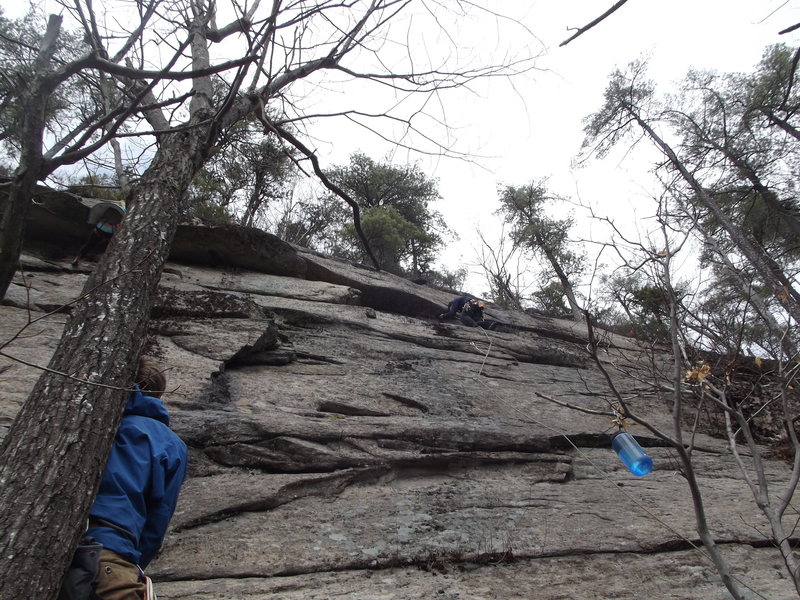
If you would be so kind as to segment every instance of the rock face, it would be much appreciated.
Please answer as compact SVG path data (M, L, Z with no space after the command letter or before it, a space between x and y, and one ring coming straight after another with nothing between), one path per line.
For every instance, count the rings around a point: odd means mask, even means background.
M386 599L728 598L714 567L700 547L690 495L674 454L640 426L631 429L655 460L655 471L642 479L630 476L610 449L611 417L578 412L541 396L608 414L613 397L603 374L586 353L585 331L577 325L489 307L487 314L503 323L496 331L486 332L435 319L453 295L298 248L255 230L180 227L172 261L164 272L150 327L149 352L170 368L167 403L175 430L191 448L190 472L161 555L149 568L161 600ZM699 434L695 440L696 466L712 531L733 564L735 577L767 598L795 596L779 556L760 533L768 527L721 440ZM74 233L44 250L36 221L24 267L0 309L0 330L4 343L34 318L54 313L32 324L3 351L30 363L46 365L63 327L69 302L80 295L86 271L69 269L67 259L82 240ZM650 361L631 340L607 335L602 360L622 394L657 427L671 429L670 405L631 371ZM0 357L0 436L4 433L37 377L36 369ZM769 462L769 480L777 485L789 478L787 466Z

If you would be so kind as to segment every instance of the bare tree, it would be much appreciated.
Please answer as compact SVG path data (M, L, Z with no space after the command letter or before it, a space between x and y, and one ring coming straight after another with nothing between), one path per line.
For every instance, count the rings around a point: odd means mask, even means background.
M685 433L687 399L691 394L686 380L687 362L684 350L686 340L682 337L679 323L682 310L674 293L672 263L688 240L690 233L682 232L679 239L673 239L667 217L662 213L660 220L662 239L651 247L640 244L635 255L628 258L622 268L633 273L648 273L651 283L661 288L669 301L669 341L666 362L663 357L665 346L661 341L651 346L652 354L647 361L630 361L640 364L639 372L633 373L626 367L625 377L634 377L651 385L653 393L665 396L672 405L672 429L660 429L650 422L646 415L637 410L638 395L625 397L616 386L614 368L602 355L603 343L600 333L595 330L592 318L586 318L589 341L587 350L604 376L612 393L611 414L623 428L629 420L644 427L651 434L669 446L677 454L681 469L681 475L686 479L695 513L696 530L723 583L733 598L740 600L748 597L740 581L734 576L732 566L720 548L708 523L702 491L693 462L693 434L687 439ZM576 406L571 407L576 410L583 410Z
M519 310L523 310L523 300L526 292L530 285L523 282L523 277L528 270L527 265L523 264L522 252L505 233L505 226L503 226L496 242L490 243L478 228L477 235L482 245L477 250L479 265L483 269L486 280L489 286L489 298L498 305Z
M98 152L124 125L143 144L153 144L147 167L130 189L126 219L86 284L87 293L74 306L58 347L3 441L0 470L0 548L4 558L0 572L0 588L5 598L53 598L69 559L68 549L77 542L128 394L127 389L143 345L157 284L185 203L186 191L196 171L209 156L222 132L256 112L264 118L270 105L296 126L303 119L315 116L305 109L303 99L323 82L326 73L362 87L367 82L392 91L393 96L438 95L481 77L514 75L533 66L531 55L480 67L438 61L426 67L410 46L390 58L382 55L395 47L386 41L405 22L400 41L410 38L418 19L403 21L401 17L415 5L411 0L374 0L343 3L322 1L287 4L277 0L264 7L257 1L244 10L235 1L225 8L198 0L185 5L156 0L138 6L133 30L124 33L103 29L102 23L132 22L95 15L93 2L64 4L64 11L81 24L91 50L85 59L70 66L69 74L93 68L111 74L125 103L43 154L41 127L31 122L33 134L24 138L30 149L13 180L12 198L23 211L24 187L69 159ZM333 111L355 122L387 118L402 125L401 135L411 138L424 111L424 99L410 113ZM227 39L241 41L240 60L214 61L216 44ZM40 51L45 92L68 75L66 71L54 77L47 74L48 45ZM442 3L425 5L435 23L451 10ZM300 136L280 135L305 154ZM52 18L50 38L57 37L59 19ZM224 13L232 18L228 26L215 26ZM288 133L283 123L264 119L267 124ZM224 82L222 95L215 92L215 77ZM106 2L105 11L120 7ZM469 8L461 2L452 10ZM144 68L157 61L157 69Z
M658 382L658 391L670 398L673 409L672 430L662 432L636 411L635 402L616 395L623 416L641 424L676 451L694 503L697 532L733 598L747 598L746 583L738 580L728 560L721 554L705 515L703 496L693 461L694 434L705 414L715 414L743 477L769 526L768 540L778 551L799 594L798 559L789 541L796 520L787 514L800 477L800 451L792 402L796 377L797 353L791 332L797 322L797 302L793 276L782 268L780 255L766 243L757 243L735 213L741 205L724 204L731 190L713 183L746 182L757 195L769 193L752 167L764 143L747 145L746 136L728 138L726 144L719 144L698 119L684 111L679 119L691 134L680 147L673 147L657 129L665 122L675 124L675 110L663 111L654 103L652 86L642 79L642 66L635 63L627 74L615 73L610 80L604 107L587 120L587 144L602 154L628 136L650 140L665 156L658 172L665 173L665 192L658 205L659 243L650 247L640 246L636 257L624 263L628 273L646 274L648 284L659 290L668 310L669 369L654 370L649 379ZM724 331L714 327L720 322L705 318L691 296L678 291L673 264L685 244L696 235L703 242L704 258L722 272L735 297L730 310L735 313ZM758 373L766 391L760 396L746 391L739 368L748 348L743 348L744 330L756 318L769 342L761 346L762 351L773 352L769 375ZM759 418L761 414L776 415L783 428L793 468L784 482L768 477L763 447L759 442ZM786 212L779 218L786 226L785 233L791 240L793 214ZM750 356L745 360L759 371L763 358ZM719 294L721 279L716 278L708 295ZM612 375L598 359L597 363L613 387Z
M721 552L706 517L702 487L697 477L693 454L695 428L686 435L687 423L697 427L702 413L711 410L721 414L731 453L740 468L742 478L750 488L754 499L770 527L769 541L778 549L800 595L797 557L789 541L794 519L786 519L786 513L797 486L800 472L800 449L789 398L798 374L790 362L776 361L777 368L771 377L777 384L773 397L754 409L736 390L740 386L729 355L720 357L722 365L715 367L705 361L695 361L688 351L696 338L689 334L693 331L713 335L702 327L688 322L694 316L676 292L672 264L693 232L685 229L680 241L671 239L673 213L662 213L663 242L657 247L640 249L645 258L634 258L627 267L642 273L643 261L647 261L652 284L661 287L669 303L669 332L671 369L653 371L641 380L657 382L655 391L671 399L673 417L672 430L657 429L642 412L637 411L635 398L624 398L615 388L611 371L599 356L597 339L590 324L590 349L598 367L603 371L612 388L622 416L642 425L676 452L693 501L698 534L722 578L724 584L734 598L747 598L747 584L736 578L733 567ZM768 476L764 458L764 447L757 441L758 413L772 403L777 404L793 456L791 473L785 481L779 482ZM782 330L772 331L774 336L781 337Z

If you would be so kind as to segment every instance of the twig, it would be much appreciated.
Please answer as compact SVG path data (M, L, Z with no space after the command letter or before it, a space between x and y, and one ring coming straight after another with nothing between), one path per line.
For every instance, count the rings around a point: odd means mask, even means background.
M116 386L90 381L34 363L25 360L11 355L1 350L0 351L0 355L13 361L53 374L57 375L88 385L106 388L116 390L131 391L135 391L134 388Z
M534 396L535 395L548 401L567 408L589 414L596 415L605 416L609 416L609 413L602 411L580 407L566 402L560 401L539 392L534 392Z
M614 12L627 2L627 0L620 0L600 16L583 27L579 28L576 33L566 40L559 44L559 47L563 47L579 36L595 26Z

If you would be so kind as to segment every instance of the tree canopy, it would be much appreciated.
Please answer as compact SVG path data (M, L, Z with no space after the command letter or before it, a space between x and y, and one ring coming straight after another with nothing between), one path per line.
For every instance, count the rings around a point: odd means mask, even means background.
M579 321L584 317L574 291L574 283L583 271L583 257L569 241L569 231L574 223L571 217L559 219L548 215L546 211L548 206L560 199L548 191L546 178L520 186L503 186L500 191L500 213L511 226L511 237L515 244L536 256L544 257L544 268L540 276L541 288L538 296L544 309L560 311L563 305L557 299L566 296L574 318ZM558 282L552 281L554 276Z
M386 161L376 161L361 153L353 153L348 164L335 167L329 171L329 178L356 201L362 211L362 227L371 247L378 257L381 267L392 272L416 276L428 272L445 237L449 232L440 213L431 206L439 197L437 182L425 174L416 164L396 166ZM340 231L338 251L356 260L365 261L366 257L350 224L344 224Z
M786 538L794 523L783 516L797 487L800 447L795 416L800 302L797 285L800 226L796 188L798 140L796 125L796 76L799 53L780 45L768 49L753 74L690 71L679 90L666 98L657 97L655 87L647 78L646 64L639 60L611 74L602 106L585 120L584 150L601 158L622 144L648 142L661 154L653 168L663 188L654 198L656 229L640 235L638 242L625 238L625 244L612 244L622 261L615 276L605 279L610 293L625 311L631 324L650 326L645 335L672 354L670 371L652 370L669 380L669 395L677 421L671 435L649 428L676 450L683 465L695 507L698 533L733 598L750 597L731 574L731 567L704 520L702 494L693 474L692 458L685 450L683 415L697 422L708 405L723 415L729 444L757 503L770 525L770 536L800 594L799 559ZM780 421L796 467L791 477L771 491L763 473L762 451L756 443L757 413L773 409L772 417ZM743 378L736 368L746 355L760 370L764 356L771 359L778 391L756 408L747 408L749 392L742 395ZM681 281L675 263L700 248L696 271ZM624 417L651 425L618 396ZM738 444L745 444L752 457L749 463L740 459ZM749 472L758 472L756 483Z
M244 123L241 127L233 128L219 144L213 155L196 174L189 189L192 213L213 222L235 222L243 226L267 228L267 210L291 197L297 172L291 152L283 146L275 135L270 133L264 134L258 124Z

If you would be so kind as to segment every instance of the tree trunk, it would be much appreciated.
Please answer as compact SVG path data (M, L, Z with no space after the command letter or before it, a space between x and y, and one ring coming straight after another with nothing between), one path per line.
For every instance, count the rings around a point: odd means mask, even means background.
M783 290L787 296L785 307L787 311L796 321L800 321L800 295L794 287L793 282L787 277L767 254L753 245L729 219L703 186L694 177L680 160L672 149L639 115L631 106L625 106L628 112L650 139L662 150L672 166L676 169L697 195L698 200L711 212L719 224L728 234L733 242L753 267L761 273L767 283L773 287L772 292L776 294Z
M749 162L741 156L736 154L729 148L716 142L716 141L707 137L707 142L730 161L744 176L751 184L754 190L759 194L766 204L780 216L796 236L800 239L800 220L788 210L780 204L775 193L768 189L759 178L755 170Z
M26 170L20 179L13 179L11 183L6 186L7 198L3 199L0 211L0 298L4 298L11 283L18 267L25 224L30 206L30 199L36 184L37 178L33 170Z
M572 312L574 320L579 323L584 320L584 313L577 301L572 285L568 277L557 258L549 249L544 240L538 239L537 242L556 273L563 288Z
M158 283L179 220L181 200L199 161L200 128L189 129L163 137L155 159L128 200L129 210L121 227L83 290L87 293L75 306L47 371L41 376L5 438L0 455L0 583L3 598L53 599L82 531L119 422L138 359L146 339L148 322Z
M51 15L48 21L48 26L35 62L33 75L23 95L20 100L25 107L21 132L22 150L20 161L8 190L8 200L2 203L0 210L0 299L4 298L13 278L18 266L25 224L30 204L30 200L38 180L42 175L42 142L45 125L46 106L51 93L53 83L50 78L51 62L56 49L56 42L59 35L62 20L61 16Z
M760 112L766 116L771 123L777 126L797 140L800 140L800 132L789 124L786 120L780 118L771 110L764 108L759 108Z

